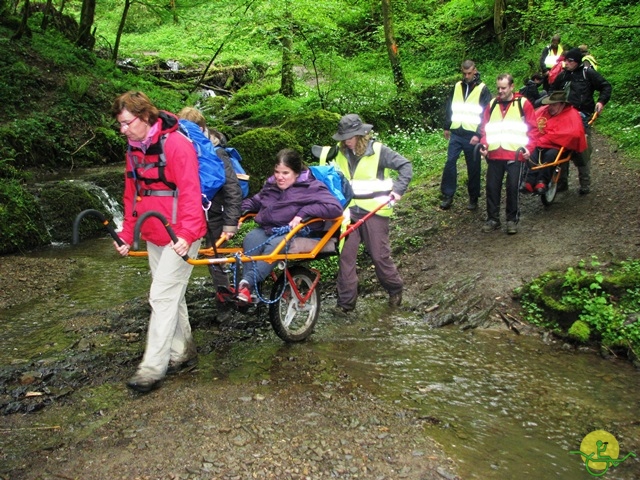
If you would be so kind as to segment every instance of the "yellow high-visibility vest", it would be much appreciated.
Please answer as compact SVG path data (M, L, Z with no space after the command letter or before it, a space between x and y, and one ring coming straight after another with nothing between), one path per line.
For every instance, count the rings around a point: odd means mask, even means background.
M383 201L387 200L393 188L393 182L385 168L383 179L377 179L378 169L382 144L379 142L374 142L373 147L373 154L360 159L352 177L348 165L348 160L344 154L340 151L335 159L335 164L350 182L354 193L354 199L350 202L349 207L357 206L367 211L371 211L378 207ZM387 205L376 212L376 215L387 217L391 216L392 212L392 208ZM368 198L357 198L365 196ZM370 198L371 197L381 197L379 198Z
M489 120L485 126L485 132L488 146L487 147L488 151L494 151L501 147L502 148L509 151L515 151L519 148L526 147L529 141L528 134L528 126L524 120L522 110L514 103L522 101L520 96L512 101L503 118L501 108L495 99L491 105L491 114Z
M452 115L451 120L451 129L456 129L461 127L465 130L475 132L480 124L483 109L480 103L480 96L485 84L481 83L474 88L466 99L464 99L462 81L459 81L454 88L454 93L451 106Z
M563 50L562 46L558 45L557 50L557 54L553 54L553 52L551 48L551 44L547 47L548 49L548 54L544 61L545 65L548 69L551 69L557 62L558 58L562 55L563 51Z

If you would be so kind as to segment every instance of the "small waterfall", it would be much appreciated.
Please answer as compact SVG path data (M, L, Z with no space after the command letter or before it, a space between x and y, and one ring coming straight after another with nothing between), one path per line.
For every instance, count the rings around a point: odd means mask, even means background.
M104 207L106 217L111 217L115 230L120 231L123 225L123 214L122 209L118 202L112 197L109 194L105 189L93 183L82 180L68 180L71 182L85 189L95 197L99 199Z

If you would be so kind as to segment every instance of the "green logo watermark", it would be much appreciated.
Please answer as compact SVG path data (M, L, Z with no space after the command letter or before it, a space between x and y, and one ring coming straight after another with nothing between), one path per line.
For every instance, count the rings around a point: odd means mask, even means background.
M601 476L605 474L610 467L616 467L621 463L631 456L636 457L635 453L631 452L625 455L622 459L618 459L619 455L619 445L615 437L611 434L603 430L596 430L586 435L581 443L579 451L570 451L569 454L577 454L581 455L585 464L585 468L590 475L595 476Z

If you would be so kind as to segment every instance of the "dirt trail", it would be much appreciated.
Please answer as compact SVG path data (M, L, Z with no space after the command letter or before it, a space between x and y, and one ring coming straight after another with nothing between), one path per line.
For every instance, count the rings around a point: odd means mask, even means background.
M466 197L457 197L452 209L441 213L448 225L430 239L421 256L404 261L402 268L406 281L417 295L424 290L424 285L442 285L456 278L474 278L468 294L482 298L483 304L499 299L512 309L518 306L509 301L512 290L542 273L554 269L562 270L595 254L602 263L614 259L637 258L640 254L640 173L622 165L622 158L603 137L595 135L592 162L592 189L590 195L578 195L577 169L572 164L569 190L558 194L551 207L544 207L538 197L521 195L521 216L518 235L508 235L502 230L486 234L480 231L485 218L483 197L477 212L470 213L466 209ZM504 227L504 205L501 213Z

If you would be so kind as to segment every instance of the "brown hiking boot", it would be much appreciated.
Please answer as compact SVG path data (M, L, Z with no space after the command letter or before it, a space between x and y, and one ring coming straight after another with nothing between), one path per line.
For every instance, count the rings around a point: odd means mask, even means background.
M402 292L400 292L389 296L389 300L388 302L389 306L394 307L398 307L401 305L402 301Z

